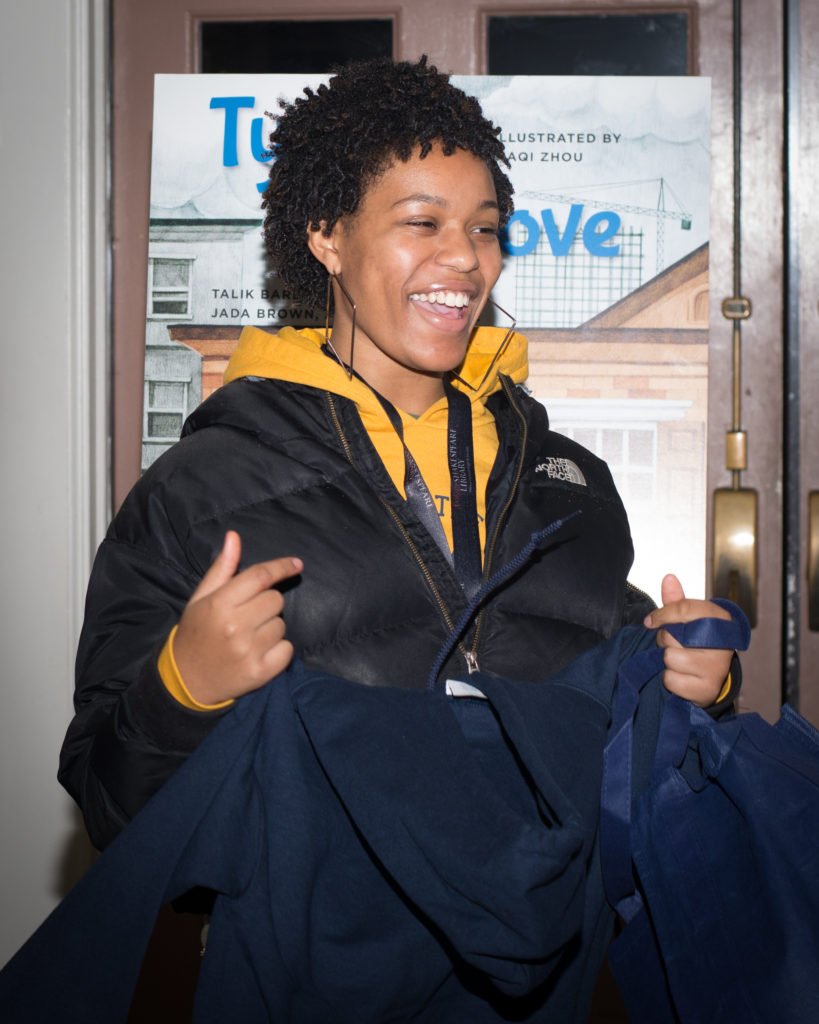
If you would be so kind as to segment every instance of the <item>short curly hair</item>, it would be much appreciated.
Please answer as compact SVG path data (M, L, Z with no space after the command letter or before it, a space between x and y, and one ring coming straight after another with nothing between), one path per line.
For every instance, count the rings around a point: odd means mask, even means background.
M307 228L318 229L322 221L328 233L340 217L354 215L368 186L395 160L407 161L418 145L423 158L437 142L448 156L460 147L484 161L493 177L503 227L513 212L511 182L499 165L510 166L500 136L501 131L484 116L478 101L450 83L449 76L438 71L424 56L416 63L380 58L350 64L337 71L328 84L304 89L304 95L291 103L282 99L270 143L274 156L269 183L263 195L265 245L277 273L301 300L318 309L325 301L327 272L307 247Z

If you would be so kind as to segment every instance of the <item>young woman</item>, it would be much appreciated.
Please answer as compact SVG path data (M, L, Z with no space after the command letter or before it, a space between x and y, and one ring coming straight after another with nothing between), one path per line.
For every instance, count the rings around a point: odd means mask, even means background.
M436 657L470 602L476 605L437 675L464 678L471 670L538 683L631 622L654 625L725 613L707 602L687 600L673 576L663 581L664 608L657 610L626 581L633 551L626 516L605 463L549 428L546 412L522 387L527 375L526 339L501 327L477 326L501 269L500 231L513 210L500 135L472 100L423 60L416 64L376 61L348 68L283 109L271 139L275 157L264 201L266 242L277 271L307 303L328 308L327 330L244 331L222 388L189 417L180 442L148 470L115 518L95 563L78 657L76 711L63 751L59 778L80 803L93 842L105 846L243 695L267 684L297 656L307 665L368 686L423 690ZM665 686L705 707L725 700L731 652L681 649L660 629L658 641L666 646ZM482 584L517 555L535 532L563 518L565 524L497 589L480 600Z

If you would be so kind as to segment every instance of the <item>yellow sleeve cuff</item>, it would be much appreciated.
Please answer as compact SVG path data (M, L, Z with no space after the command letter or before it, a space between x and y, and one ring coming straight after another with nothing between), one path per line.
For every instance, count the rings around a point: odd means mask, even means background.
M158 658L157 666L160 677L169 694L178 702L191 710L204 711L211 711L221 709L232 705L233 699L213 705L205 705L195 700L186 687L179 672L173 653L173 640L178 627L174 626Z
M731 685L732 683L730 670L725 682L715 702L713 703L717 704L724 700L729 694L731 690Z

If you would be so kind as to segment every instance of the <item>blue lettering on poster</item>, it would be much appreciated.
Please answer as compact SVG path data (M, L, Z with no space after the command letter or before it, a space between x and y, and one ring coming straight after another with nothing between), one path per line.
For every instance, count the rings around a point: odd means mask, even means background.
M614 257L619 253L620 245L611 241L620 229L622 219L613 211L600 211L589 218L581 231L582 243L591 255L604 258ZM224 109L223 154L223 166L230 167L238 165L238 114L240 109L254 109L255 96L213 96L210 101L210 109ZM540 224L528 210L520 209L512 215L504 233L503 248L510 255L519 257L528 255L536 250L541 234ZM567 256L578 234L583 204L572 204L564 230L561 235L551 209L540 210L541 221L551 252L556 257ZM264 118L254 118L251 123L250 148L254 160L263 164L273 159L274 153L265 147L263 136ZM508 232L514 223L525 227L526 237L522 242L512 243ZM268 181L261 181L256 186L260 194L267 187Z
M262 163L272 160L274 152L265 148L263 137L263 132L264 118L254 118L251 124L251 151L255 160Z
M584 247L594 257L610 258L619 254L621 244L610 242L621 228L621 217L613 211L602 211L591 215L580 232L580 224L583 208L583 204L572 204L563 232L559 231L552 209L540 210L542 227L552 255L558 257L567 256L579 233ZM505 252L514 257L527 256L535 251L540 240L541 226L532 214L526 209L519 209L513 214L503 234L502 244ZM525 240L513 243L509 236L509 230L516 223L526 230Z
M617 232L621 225L621 217L613 211L601 211L588 219L583 230L583 242L585 247L592 255L600 257L614 257L620 252L620 243L605 245ZM597 226L601 226L599 232Z
M210 109L225 109L225 117L223 143L223 166L236 166L238 162L237 137L238 133L238 109L243 108L253 108L255 104L255 97L212 97L210 103Z
M539 240L540 231L538 223L531 215L528 210L516 210L511 217L505 229L502 243L505 251L513 256L525 256L535 251ZM526 228L527 236L525 241L521 243L512 243L509 237L509 229L516 223Z
M253 109L255 105L255 97L249 96L215 96L210 99L210 109L221 109L225 110L223 141L223 166L238 166L238 110L245 108ZM263 118L254 118L251 123L250 142L251 153L256 162L264 163L272 159L274 154L265 147L263 137ZM265 181L257 183L257 190L262 193L269 182Z
M577 233L583 208L581 204L572 204L562 237L554 220L552 209L541 210L541 218L546 236L553 255L557 257L568 255L569 251Z

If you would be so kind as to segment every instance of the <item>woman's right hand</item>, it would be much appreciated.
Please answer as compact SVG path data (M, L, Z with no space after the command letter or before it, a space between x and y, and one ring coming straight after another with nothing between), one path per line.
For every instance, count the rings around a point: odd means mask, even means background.
M240 572L241 540L236 531L227 531L221 552L205 574L185 607L173 641L173 653L181 678L192 697L203 705L216 705L259 688L287 667L293 656L293 646L285 637L285 624L281 614L285 601L275 585L302 572L303 564L299 558L281 558L255 564Z

